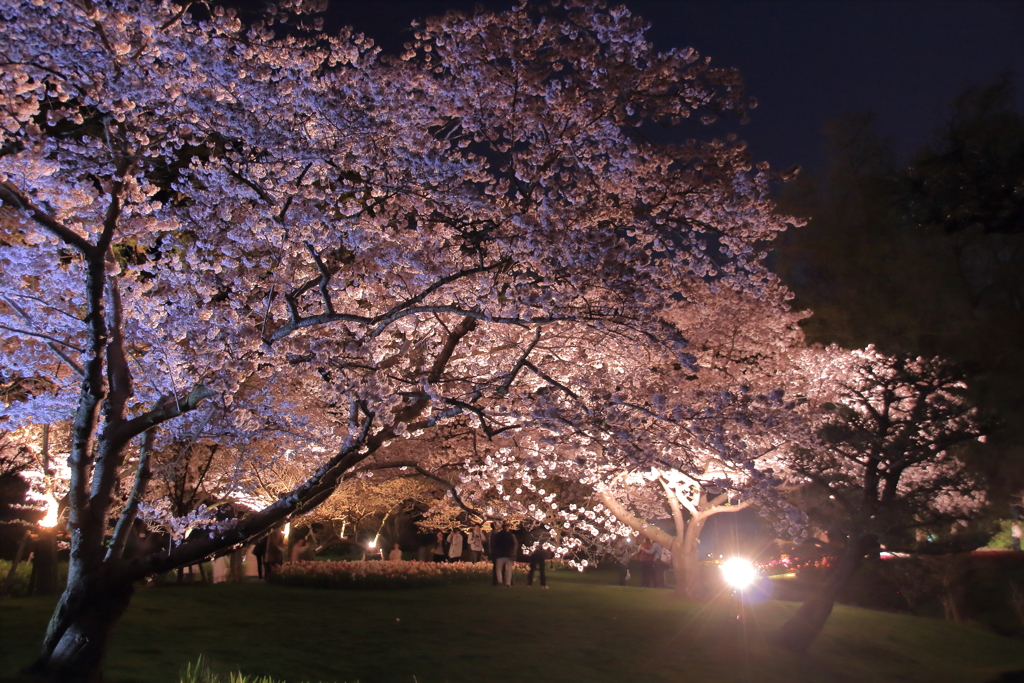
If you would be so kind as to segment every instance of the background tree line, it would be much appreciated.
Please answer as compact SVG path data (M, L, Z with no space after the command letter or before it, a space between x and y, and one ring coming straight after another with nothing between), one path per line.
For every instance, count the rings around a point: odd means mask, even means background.
M997 516L1012 514L1006 504L1024 485L1024 423L1020 419L1024 401L1024 115L1017 108L1012 79L1007 75L990 84L969 87L951 103L948 126L934 132L932 141L903 162L897 157L894 141L877 133L872 114L854 114L831 124L827 130L832 165L824 172L804 174L784 189L782 204L788 212L809 218L807 226L785 232L775 249L777 271L796 296L795 307L815 312L802 323L809 343L836 343L848 349L873 344L883 352L946 357L966 370L973 399L991 421L987 446L968 450L970 465L988 476Z

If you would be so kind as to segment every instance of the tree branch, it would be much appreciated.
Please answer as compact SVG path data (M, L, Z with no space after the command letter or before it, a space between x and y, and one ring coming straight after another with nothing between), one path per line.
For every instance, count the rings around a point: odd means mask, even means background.
M550 376L546 373L538 368L531 362L527 360L524 360L524 366L552 385L559 389L576 400L581 399L578 395L570 389Z
M679 504L680 501L674 490L671 489L663 478L659 477L659 481L666 495L672 515L673 520L676 530L676 537L680 538L684 536L686 527Z
M126 546L128 537L137 515L139 503L145 494L152 475L150 465L150 457L153 447L155 429L151 429L145 433L144 441L139 454L139 459L134 484L124 509L115 527L105 560L120 559Z
M0 185L0 200L24 212L28 213L33 220L49 232L84 255L90 255L95 248L88 240L64 225L38 206L26 195L8 181L2 181Z
M737 512L746 508L752 504L752 501L746 500L736 504L724 505L715 505L701 512L705 516L710 516L721 513L732 512Z
M506 396L519 373L528 361L529 355L540 341L541 337L541 329L538 325L534 338L528 346L519 360L513 368L506 380L497 391L498 396Z
M482 523L487 517L478 510L467 505L460 497L456 486L449 481L424 469L414 461L393 461L384 463L377 463L363 467L359 471L394 469L399 468L407 468L412 469L422 476L441 485L450 492L453 500L458 506L473 518Z
M83 352L83 349L49 335L0 324L0 328L16 334L20 334L48 341L47 347L52 344L57 345L64 346L80 353Z
M320 274L319 281L319 289L324 302L325 312L329 315L333 315L335 311L329 289L329 282L332 275L328 270L319 255L308 241L304 243L312 257Z
M271 528L298 511L311 509L314 503L322 502L336 487L344 473L369 456L376 450L368 445L368 435L374 420L372 414L367 413L358 433L346 441L335 456L322 466L307 480L266 508L234 522L231 526L213 534L212 538L206 534L199 534L168 551L128 563L124 569L128 576L140 577L196 563L204 558L243 542Z
M125 186L125 179L131 172L134 166L134 160L126 154L119 159L116 171L116 178L110 192L110 201L104 218L103 229L96 245L97 251L105 256L113 238L122 210L122 203Z
M109 387L108 404L108 420L122 421L126 402L134 395L129 365L125 354L122 318L123 310L119 288L115 278L111 277L107 281L107 289L111 312L108 319L107 370Z
M207 388L200 382L184 398L169 397L149 411L122 423L117 430L117 438L125 443L143 432L166 421L196 409L203 400L215 396L216 392Z
M422 302L425 298L445 285L462 278L503 268L512 262L508 259L504 259L489 266L483 266L475 268L462 270L438 280L413 297L393 307L381 316L385 321L404 310ZM380 333L375 330L375 335Z
M385 314L371 317L344 313L324 314L306 317L301 317L295 308L290 321L275 330L265 341L271 344L284 338L299 329L335 322L349 322L375 327L370 336L377 336L392 323L406 316L424 313L448 313L490 323L511 324L526 327L535 324L545 324L554 322L577 321L582 318L578 316L557 316L538 318L523 318L507 316L493 316L478 310L468 310L452 305L408 307L392 315ZM290 307L295 305L292 301Z
M606 486L598 486L597 494L603 503L621 523L625 524L639 533L657 542L665 547L672 548L673 537L659 528L640 519L631 513L615 499Z

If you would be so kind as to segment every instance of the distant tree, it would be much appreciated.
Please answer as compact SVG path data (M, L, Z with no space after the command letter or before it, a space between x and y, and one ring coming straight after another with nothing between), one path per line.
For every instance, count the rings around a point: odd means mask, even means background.
M710 518L756 505L784 537L799 537L803 530L804 515L778 498L774 470L780 466L779 453L803 427L804 416L787 395L794 381L792 354L803 347L803 335L797 323L807 314L790 311L782 304L736 294L716 296L706 307L685 307L666 314L692 343L698 373L687 376L679 374L665 378L659 405L631 406L651 422L630 432L637 445L657 453L648 467L640 466L636 459L594 459L588 466L604 473L594 481L597 498L621 524L648 536L671 551L677 593L696 599L706 594L699 570L698 542L702 531ZM672 532L648 522L668 518ZM687 405L698 409L689 413Z
M775 452L789 440L800 412L785 397L793 365L788 356L803 340L797 322L806 314L790 312L783 302L724 292L706 296L692 292L686 304L666 310L664 315L688 341L695 360L692 366L668 365L654 356L613 352L614 392L601 401L573 400L572 405L579 413L555 439L555 429L517 431L480 458L466 460L469 473L459 491L476 505L528 523L549 525L555 553L574 562L621 550L623 535L646 534L671 551L678 594L703 597L698 558L698 539L709 518L738 511L756 503L784 535L801 534L803 516L780 500L772 470ZM671 532L657 523L667 519Z
M785 233L777 250L779 274L796 295L796 305L815 311L803 324L809 341L852 348L873 344L884 353L941 356L959 364L970 377L972 400L998 423L985 450L962 454L972 469L985 474L1000 498L1022 489L1024 385L1024 238L1020 225L1024 147L1024 113L1015 110L1012 84L1006 78L993 84L969 88L953 102L949 123L906 164L896 159L891 142L877 135L870 115L851 116L832 125L830 139L832 166L825 177L804 177L787 189L786 210L808 217L807 226Z
M1013 234L1024 232L1024 115L1015 110L1016 92L1008 75L992 84L970 87L953 101L950 125L935 136L934 141L916 153L906 174L906 207L911 218L923 227L940 233ZM1006 292L1016 298L1019 309L1024 285L1014 281Z
M957 448L982 436L980 420L966 397L967 386L959 369L943 359L884 355L873 348L850 352L833 347L808 350L802 357L807 388L815 392L807 397L818 417L807 440L791 448L787 466L793 486L800 486L810 520L828 533L828 545L838 560L816 593L804 603L782 629L784 643L793 650L804 651L822 629L837 596L868 554L877 554L880 544L894 551L920 549L920 536L978 515L986 501L982 485L969 475L955 453Z
M9 433L0 432L0 544L6 554L14 549L16 562L20 560L24 550L23 544L29 525L35 523L42 517L42 513L31 506L28 497L31 484L22 474L30 467L31 461L27 446L18 440L9 438ZM3 582L6 577L0 574L0 592L3 588Z

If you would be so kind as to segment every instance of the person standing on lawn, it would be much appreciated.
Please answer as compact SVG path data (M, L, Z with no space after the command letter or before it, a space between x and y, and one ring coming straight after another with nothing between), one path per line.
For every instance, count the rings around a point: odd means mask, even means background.
M529 571L527 577L527 586L532 586L534 574L535 570L539 569L540 586L547 590L545 567L545 563L548 558L548 551L539 543L532 553L529 560Z
M640 563L641 575L641 586L647 588L654 586L654 565L655 553L653 545L649 538L644 537L637 553L637 557Z
M461 531L457 528L453 528L448 537L448 561L453 563L461 561L463 552L463 537Z
M307 557L308 553L309 545L305 534L301 534L294 542L291 549L290 560L292 563L312 559Z
M1012 550L1020 552L1021 548L1022 532L1022 528L1018 521L1014 521L1011 525L1011 534Z
M280 569L284 561L285 544L280 527L271 531L268 537L264 562L264 578L269 579L272 574Z
M492 586L498 586L497 569L497 558L495 550L495 540L499 529L494 522L491 522L487 535L487 554L492 563Z
M468 543L470 551L470 562L480 562L483 553L484 535L479 524L475 524L470 531L468 537Z
M654 550L653 575L653 584L655 588L665 588L665 572L668 566L664 558L666 550L659 542L655 541L651 544Z
M442 531L437 531L435 543L432 550L433 560L436 563L444 562L446 557L445 544L445 538Z
M263 536L253 547L253 555L256 560L258 579L265 579L264 575L265 557L267 552L269 536Z
M512 585L513 564L515 556L517 540L514 534L510 530L508 522L502 524L501 530L494 535L495 574L497 583L508 586Z
M394 543L393 547L388 556L389 561L400 561L402 558L402 552L398 543Z

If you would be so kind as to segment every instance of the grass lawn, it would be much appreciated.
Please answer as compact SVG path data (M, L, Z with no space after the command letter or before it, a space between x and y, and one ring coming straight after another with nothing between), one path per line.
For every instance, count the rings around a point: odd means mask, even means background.
M797 604L771 601L747 610L745 621L736 621L731 598L696 604L669 598L668 591L611 586L611 574L550 573L551 589L481 585L390 591L355 591L289 588L261 584L171 587L140 590L116 631L107 669L108 681L178 682L181 669L202 654L218 668L271 676L294 683L305 681L361 683L523 682L620 683L643 681L730 683L878 682L901 681L983 683L1003 671L1024 669L1024 644L966 625L838 606L821 637L806 656L795 656L770 644L773 633ZM11 674L29 661L39 644L53 601L36 598L13 598L0 603L0 674Z

